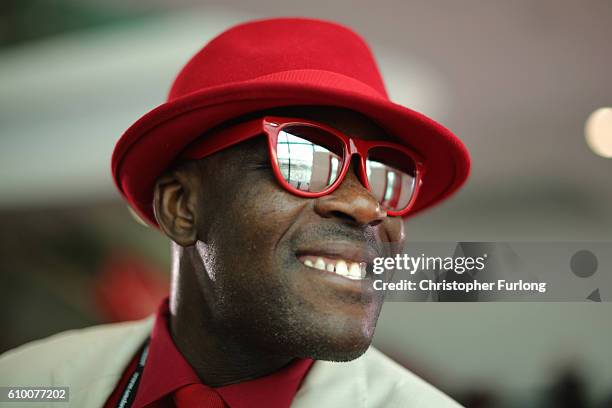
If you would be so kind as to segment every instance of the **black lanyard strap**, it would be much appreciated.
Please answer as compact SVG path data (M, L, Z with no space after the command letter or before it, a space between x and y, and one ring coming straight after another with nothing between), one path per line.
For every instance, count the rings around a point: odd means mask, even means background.
M135 399L137 392L138 386L140 382L148 354L149 348L149 339L147 339L144 345L144 347L140 355L136 369L135 369L125 387L121 397L118 402L117 408L126 408L131 407Z

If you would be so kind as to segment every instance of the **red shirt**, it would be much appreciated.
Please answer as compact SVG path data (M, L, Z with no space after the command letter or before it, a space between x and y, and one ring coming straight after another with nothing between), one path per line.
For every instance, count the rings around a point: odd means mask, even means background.
M172 394L182 386L201 382L198 376L176 347L170 335L168 327L169 317L168 299L165 299L159 307L152 332L145 364L132 408L160 408L173 407ZM244 408L256 406L265 406L269 408L288 408L306 374L313 363L312 359L297 359L278 371L263 377L235 384L214 388L229 408ZM138 365L142 351L142 347L128 365L116 387L103 408L116 408L122 396L127 384Z

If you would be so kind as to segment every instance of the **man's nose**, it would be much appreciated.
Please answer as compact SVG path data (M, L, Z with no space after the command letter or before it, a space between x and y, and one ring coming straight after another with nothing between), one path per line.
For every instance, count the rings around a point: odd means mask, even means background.
M335 217L354 224L361 225L378 225L386 218L387 213L379 203L360 181L356 174L354 163L352 163L345 178L339 187L331 193L317 198L315 202L315 211L321 216L327 218Z

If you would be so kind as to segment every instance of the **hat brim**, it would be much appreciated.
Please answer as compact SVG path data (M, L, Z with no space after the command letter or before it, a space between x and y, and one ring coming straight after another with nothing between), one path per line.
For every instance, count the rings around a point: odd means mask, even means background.
M214 87L164 103L143 116L126 131L116 145L112 160L112 172L117 187L136 212L151 225L157 226L153 210L153 192L156 180L175 160L188 145L208 130L230 119L252 112L276 107L298 105L314 105L344 107L359 112L372 119L388 133L423 157L426 170L419 195L409 216L430 207L451 195L464 183L469 174L470 162L469 155L463 143L448 129L422 114L392 102L364 84L353 79L325 71L307 70L310 72L292 72Z

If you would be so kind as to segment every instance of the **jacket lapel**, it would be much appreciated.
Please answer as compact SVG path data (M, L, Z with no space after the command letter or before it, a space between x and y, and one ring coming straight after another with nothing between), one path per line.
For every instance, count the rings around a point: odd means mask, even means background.
M315 361L299 390L291 406L293 408L334 408L341 407L362 408L367 406L367 389L365 363L361 357L349 362L341 362Z
M53 374L55 384L70 384L69 397L69 406L83 408L88 407L97 408L102 407L114 389L124 370L140 347L149 335L154 317L149 317L140 321L117 324L110 329L100 330L95 339L84 347L75 348L74 354L71 359L61 366Z
M139 321L117 324L109 329L100 330L94 341L84 347L75 348L73 357L53 373L53 384L70 384L70 407L101 408L114 389L128 364L149 335L153 324L154 316ZM340 406L349 406L353 408L365 408L367 403L367 386L364 360L359 358L350 362L339 363L323 361L316 361L309 371L292 404L292 408L336 408Z

